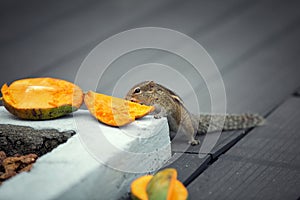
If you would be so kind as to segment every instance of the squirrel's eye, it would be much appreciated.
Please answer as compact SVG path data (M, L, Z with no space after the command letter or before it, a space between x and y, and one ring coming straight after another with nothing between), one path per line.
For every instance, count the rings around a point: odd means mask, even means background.
M140 88L136 88L134 91L134 93L140 93Z

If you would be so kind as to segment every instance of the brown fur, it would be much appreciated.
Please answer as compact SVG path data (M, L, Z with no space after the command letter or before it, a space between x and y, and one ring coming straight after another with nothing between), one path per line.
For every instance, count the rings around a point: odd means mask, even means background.
M206 133L209 129L209 131L232 130L248 128L262 124L264 120L261 116L254 114L228 115L212 115L208 114L199 116L193 115L187 110L181 98L177 94L165 87L152 81L146 81L136 85L130 89L125 98L125 99L142 104L147 105L155 106L154 117L157 118L163 117L167 117L170 130L171 131L176 133L177 131L184 132L188 136L190 144L195 145L199 144L199 141L195 139L196 133Z

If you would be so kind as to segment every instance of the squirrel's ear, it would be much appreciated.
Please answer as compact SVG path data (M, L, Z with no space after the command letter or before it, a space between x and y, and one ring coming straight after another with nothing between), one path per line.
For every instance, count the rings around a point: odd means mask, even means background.
M150 87L153 87L157 84L153 81L150 81L149 84Z
M177 96L175 95L171 95L172 98L177 101L183 104L182 100Z

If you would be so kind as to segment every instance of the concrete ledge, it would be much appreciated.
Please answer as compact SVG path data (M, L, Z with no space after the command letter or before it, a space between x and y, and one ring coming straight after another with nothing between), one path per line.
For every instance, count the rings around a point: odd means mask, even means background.
M171 156L171 150L167 123L166 119L154 119L150 115L129 125L121 129L106 126L101 124L90 115L88 111L82 110L76 112L75 117L70 116L50 121L28 121L20 120L11 115L2 107L0 107L0 123L9 124L24 125L39 129L50 128L54 128L60 131L75 130L77 134L51 152L38 159L30 173L22 173L5 182L0 188L0 199L12 200L21 199L101 199L117 199L128 193L130 183L133 179L143 174L152 172L160 168Z

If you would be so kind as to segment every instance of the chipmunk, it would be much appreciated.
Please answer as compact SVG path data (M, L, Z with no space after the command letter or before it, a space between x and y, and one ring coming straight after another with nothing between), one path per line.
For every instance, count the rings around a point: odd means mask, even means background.
M192 114L188 111L184 105L183 100L175 93L169 89L159 84L152 81L146 81L138 84L131 88L124 99L145 105L151 106L155 106L154 117L155 118L167 117L168 122L170 131L177 133L177 131L184 132L189 138L189 143L192 145L196 145L200 142L194 138L197 133L205 134L208 130L208 126L210 131L235 130L249 128L260 125L264 124L264 118L256 114L245 114L237 115L233 114L229 115L222 115L200 114L199 116ZM214 122L222 122L224 119L224 123L216 123L212 124L211 121L212 117Z

